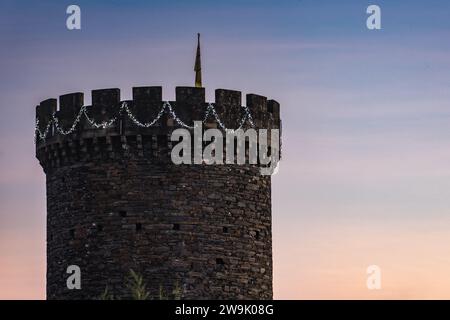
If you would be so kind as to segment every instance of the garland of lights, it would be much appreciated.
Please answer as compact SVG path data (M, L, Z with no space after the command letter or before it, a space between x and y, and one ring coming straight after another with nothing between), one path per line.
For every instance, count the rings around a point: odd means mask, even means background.
M100 123L95 122L87 113L87 106L82 106L69 130L64 130L60 125L59 120L56 116L56 112L52 114L52 117L49 121L44 131L42 132L39 127L39 119L36 119L35 130L35 142L38 138L44 141L49 133L52 123L54 123L57 131L63 135L68 135L74 132L83 115L84 115L93 128L100 128L105 129L112 126L117 120L119 115L124 111L130 120L139 127L149 128L154 125L162 116L166 110L178 125L192 130L195 126L189 126L178 117L169 102L165 101L161 109L157 115L152 121L145 123L140 122L131 111L128 106L127 102L122 102L118 115L107 121L104 121ZM252 127L255 127L252 116L247 106L241 106L244 110L244 114L237 129L227 129L219 117L212 103L208 103L203 121L201 122L205 124L211 114L212 115L221 129L233 131L241 129L247 120Z

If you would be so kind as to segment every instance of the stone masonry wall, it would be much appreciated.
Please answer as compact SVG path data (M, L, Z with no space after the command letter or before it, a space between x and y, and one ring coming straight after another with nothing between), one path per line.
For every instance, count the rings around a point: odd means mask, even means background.
M155 128L135 129L125 120L111 129L93 129L83 122L73 134L64 137L53 132L48 140L37 143L36 154L46 173L47 195L47 299L97 299L107 287L116 297L130 298L126 284L131 268L143 276L152 298L158 298L160 288L169 293L178 285L185 299L272 299L271 176L261 176L258 165L174 165L170 160L170 133L174 124L165 116ZM190 103L202 105L202 92L195 88L184 88L185 96L177 95L177 101L173 103L186 120L201 119L200 114L188 112ZM63 124L68 125L83 102L78 93L61 97L59 114ZM270 121L270 127L279 128L279 115L271 116L270 107L279 112L279 106L274 102L268 105L264 97L249 95L253 101L262 101L252 109L268 113L263 120L256 115L257 126L265 127L264 121ZM236 115L229 111L231 105L240 105L240 92L227 90L221 104L217 106L229 124ZM100 99L93 94L93 115L107 118L109 111L103 112L97 107L117 102L111 91L100 90ZM66 286L68 265L78 265L81 269L81 290L69 290ZM135 90L133 110L139 115L139 101L151 104L156 92ZM44 126L49 113L56 109L55 104L47 99L37 108L40 124ZM141 112L139 117L152 119L156 113L156 107L151 116ZM161 100L157 89L155 106ZM139 92L144 92L144 97L139 100ZM232 99L225 98L231 91Z

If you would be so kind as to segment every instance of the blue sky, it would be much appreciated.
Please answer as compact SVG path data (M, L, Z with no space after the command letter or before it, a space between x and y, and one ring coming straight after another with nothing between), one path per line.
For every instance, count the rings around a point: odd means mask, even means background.
M90 89L121 87L123 99L130 98L132 85L163 85L163 99L173 99L175 85L193 85L196 32L202 33L202 62L204 83L209 100L213 100L215 88L227 88L265 95L282 103L284 157L279 174L273 177L274 261L275 296L280 298L415 297L450 297L450 283L438 277L450 264L440 252L448 248L450 220L450 152L448 148L450 115L450 3L446 1L344 1L290 0L286 1L60 1L3 1L0 5L0 68L2 75L0 94L2 112L0 130L0 239L4 270L0 269L0 289L29 288L27 297L43 297L45 262L45 178L34 156L33 137L35 105L47 98L74 91L84 91L89 104ZM373 263L381 265L388 275L385 291L373 294L365 289L365 266ZM65 27L65 8L74 2L82 9L82 31L68 31ZM369 4L380 5L382 13L382 31L371 31L366 28L366 9ZM407 276L419 279L418 283L407 283Z

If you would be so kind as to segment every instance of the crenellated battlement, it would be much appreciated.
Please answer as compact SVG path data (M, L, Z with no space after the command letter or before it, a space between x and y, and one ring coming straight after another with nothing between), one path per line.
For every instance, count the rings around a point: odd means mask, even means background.
M147 154L157 157L170 154L171 145L170 135L173 130L182 127L193 130L194 121L203 121L204 128L233 129L243 128L268 129L281 129L280 106L278 102L256 94L246 94L246 105L242 106L242 95L240 91L221 89L215 90L215 103L205 102L205 89L194 87L176 87L176 101L162 101L162 87L134 87L132 91L132 100L121 100L119 88L92 90L92 105L84 106L84 94L80 92L66 94L59 97L59 110L57 110L57 100L53 98L42 101L36 108L36 155L45 170L67 163L74 163L86 157L120 156L120 152L133 149L142 155Z

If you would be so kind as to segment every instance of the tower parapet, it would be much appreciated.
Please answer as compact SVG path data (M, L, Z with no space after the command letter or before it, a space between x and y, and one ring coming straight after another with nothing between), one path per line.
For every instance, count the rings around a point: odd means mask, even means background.
M264 129L281 129L280 110L278 102L256 94L246 94L246 106L242 106L240 91L221 89L215 90L215 103L205 102L205 89L196 87L176 87L176 101L162 101L162 87L133 87L133 100L120 101L120 89L101 89L92 91L92 105L84 107L84 94L79 92L59 96L59 110L57 110L57 99L45 99L36 108L36 155L45 170L64 164L71 159L77 161L77 157L87 150L87 146L99 144L112 152L117 147L126 149L127 141L136 141L140 149L145 148L141 141L150 139L157 140L157 144L146 144L145 147L151 146L158 148L149 153L167 156L166 152L158 152L160 147L170 152L170 135L173 130L182 127L192 129L194 121L202 121L206 128L230 129L247 128Z

